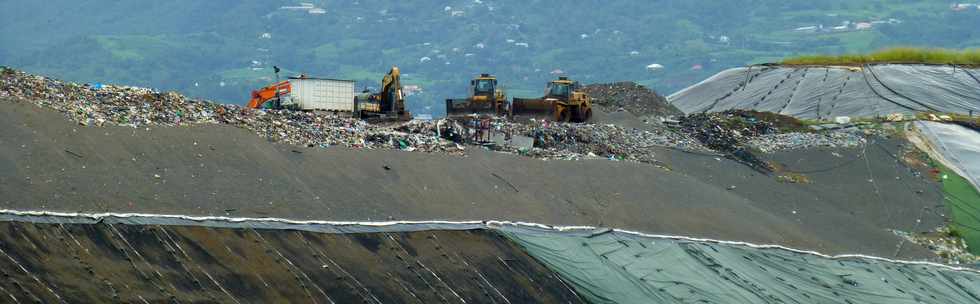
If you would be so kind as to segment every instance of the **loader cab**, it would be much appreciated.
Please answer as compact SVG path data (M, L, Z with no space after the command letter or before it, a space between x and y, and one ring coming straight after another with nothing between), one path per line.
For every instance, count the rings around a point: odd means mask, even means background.
M570 84L559 83L555 82L552 82L548 84L546 95L550 97L566 97L570 94L571 88Z
M549 82L545 92L545 96L549 98L568 99L571 95L573 91L577 89L577 83L573 82L565 77L561 77L557 80Z
M496 90L497 80L489 75L488 74L484 74L479 77L471 81L471 86L473 89L473 96L493 96Z

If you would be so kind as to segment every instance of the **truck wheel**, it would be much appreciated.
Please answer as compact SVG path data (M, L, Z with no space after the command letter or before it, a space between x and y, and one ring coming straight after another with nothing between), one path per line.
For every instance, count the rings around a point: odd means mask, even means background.
M584 115L582 115L581 122L586 122L590 120L592 116L592 112L591 107L585 110Z

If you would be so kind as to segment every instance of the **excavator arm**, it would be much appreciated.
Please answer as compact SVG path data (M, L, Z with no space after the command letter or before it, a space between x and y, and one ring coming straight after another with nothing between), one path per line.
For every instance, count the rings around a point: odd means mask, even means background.
M403 89L400 80L400 71L398 67L394 67L382 78L380 91L376 93L372 93L365 91L366 94L355 98L355 104L361 117L371 117L375 119L386 119L407 120L411 120L411 115L405 107Z
M402 90L402 86L400 83L400 71L397 67L393 67L390 72L383 77L381 85L381 92L379 92L383 101L383 107L389 107L383 110L393 112L398 111L399 108L403 108L404 98Z
M280 96L284 96L290 94L291 90L291 84L287 81L282 81L254 91L252 90L251 99L247 105L247 107L257 109L262 107L267 102Z

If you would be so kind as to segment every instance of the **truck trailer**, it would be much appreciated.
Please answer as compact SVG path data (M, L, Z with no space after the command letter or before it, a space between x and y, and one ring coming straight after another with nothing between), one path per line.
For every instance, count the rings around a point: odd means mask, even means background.
M301 77L292 77L288 80L291 86L291 92L282 98L282 106L288 108L293 108L303 110L332 111L339 112L354 112L354 105L353 101L355 96L354 88L355 82L351 80L343 80L319 78Z

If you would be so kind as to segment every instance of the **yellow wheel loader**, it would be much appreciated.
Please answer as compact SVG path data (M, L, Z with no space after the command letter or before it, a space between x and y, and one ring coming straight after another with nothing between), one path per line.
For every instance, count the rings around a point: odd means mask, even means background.
M472 114L483 115L488 114L500 116L509 116L509 111L504 90L498 86L497 80L494 76L487 74L483 74L470 81L470 97L463 99L446 99L446 113L448 117L460 116L464 116Z
M512 105L512 115L516 118L524 118L528 117L563 122L586 122L592 118L592 98L582 90L580 84L565 77L559 77L559 79L549 82L546 88L544 97L534 99L514 98Z

